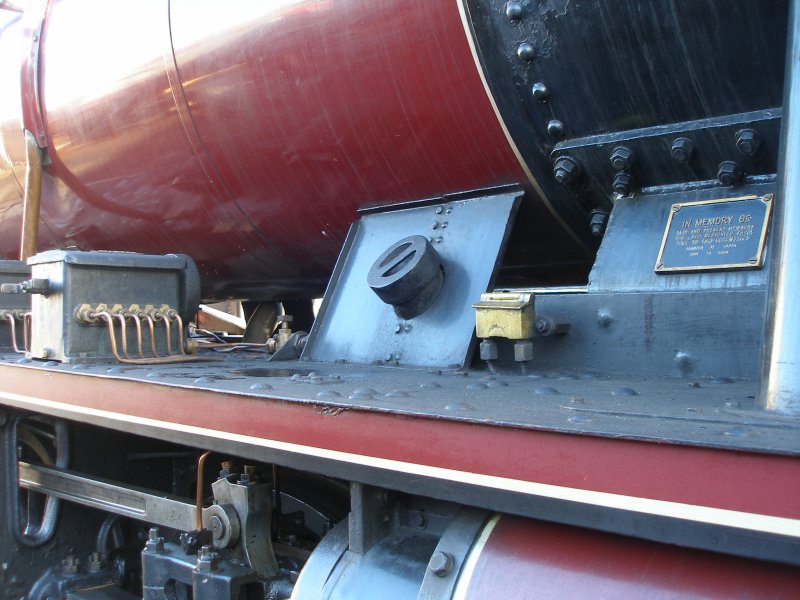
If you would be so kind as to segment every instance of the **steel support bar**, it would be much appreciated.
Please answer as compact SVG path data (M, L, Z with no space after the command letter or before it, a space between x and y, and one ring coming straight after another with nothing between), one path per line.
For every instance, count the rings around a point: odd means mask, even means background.
M800 313L794 304L800 296L800 204L800 8L797 0L793 0L790 5L780 149L779 155L777 200L774 209L771 268L763 353L760 404L768 410L795 415L800 414Z

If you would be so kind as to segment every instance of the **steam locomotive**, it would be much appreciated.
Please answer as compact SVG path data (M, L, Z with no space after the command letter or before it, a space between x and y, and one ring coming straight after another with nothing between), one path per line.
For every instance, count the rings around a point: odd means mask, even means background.
M276 0L270 2L32 0L0 3L0 422L4 523L0 537L0 587L6 599L197 599L638 597L793 598L800 583L800 320L791 303L800 285L800 170L800 13L795 0Z

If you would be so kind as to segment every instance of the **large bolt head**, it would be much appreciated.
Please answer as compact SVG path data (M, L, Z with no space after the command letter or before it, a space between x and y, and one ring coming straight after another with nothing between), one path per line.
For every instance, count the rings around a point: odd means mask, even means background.
M599 237L604 232L609 214L604 210L600 209L596 209L591 212L590 228L594 236Z
M674 160L680 163L687 163L690 159L694 150L694 143L689 138L681 137L674 140L671 147L671 154Z
M553 173L556 180L557 181L562 184L566 184L575 179L575 177L580 173L580 166L575 160L568 156L562 156L557 159L555 164Z
M756 154L760 146L760 136L756 130L747 128L741 130L736 133L736 146L738 151L745 156L752 156Z
M452 569L454 565L454 559L450 554L440 551L435 551L429 562L428 569L438 577L445 577Z
M610 157L610 161L613 168L617 170L627 170L631 168L634 160L634 154L632 150L625 146L617 146L613 151Z
M633 185L633 178L628 172L620 172L615 175L613 182L613 191L621 196L628 196L631 192Z
M725 161L720 163L717 174L717 177L721 184L725 186L732 186L737 184L740 180L742 176L742 172L741 169L737 163L733 161Z

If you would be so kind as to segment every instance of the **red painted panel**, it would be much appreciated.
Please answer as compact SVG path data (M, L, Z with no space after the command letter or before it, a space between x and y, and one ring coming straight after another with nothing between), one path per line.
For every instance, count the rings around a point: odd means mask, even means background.
M495 527L480 555L466 595L467 600L491 598L537 599L560 598L585 598L600 599L645 598L649 600L684 599L795 599L800 589L800 571L795 568L680 548L570 527L504 516Z
M404 201L496 183L525 180L501 131L472 59L455 1L385 0L237 2L233 11L212 0L173 0L170 4L174 49L192 120L226 190L276 245L289 263L311 272L327 272L357 208L366 204Z
M268 275L264 263L277 257L228 198L222 197L187 141L182 119L176 108L176 77L170 78L171 48L166 3L155 0L132 3L83 2L64 0L51 3L44 30L41 71L42 97L52 162L43 192L43 217L56 234L39 245L75 245L83 249L115 249L155 253L182 252L201 258L205 277L221 286L245 272L263 279Z
M23 193L21 188L25 173L25 151L22 127L21 87L20 68L23 59L20 41L22 37L22 15L8 11L0 11L0 27L3 31L0 35L0 66L0 247L0 257L16 259L19 255L19 239L21 230Z
M4 391L146 418L226 432L444 468L583 489L800 519L800 458L778 456L573 435L352 410L329 411L324 406L258 398L201 390L42 371L2 365L0 369Z
M71 246L152 253L184 252L198 261L207 294L264 297L290 292L300 296L321 292L357 208L512 182L525 183L525 177L502 132L474 64L456 2L449 0L281 0L273 2L147 1L119 3L54 0L49 5L41 42L40 95L51 164L47 167L42 200L44 227L39 248ZM531 201L531 220L546 232L551 219L544 207ZM0 238L0 256L17 254L18 239L4 236Z

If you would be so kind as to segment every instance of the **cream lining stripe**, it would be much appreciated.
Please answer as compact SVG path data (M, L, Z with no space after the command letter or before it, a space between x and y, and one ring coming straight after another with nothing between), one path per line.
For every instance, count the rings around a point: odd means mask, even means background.
M186 433L290 453L464 484L621 510L735 528L800 538L800 520L796 519L624 495L520 480L364 455L244 435L139 417L9 393L0 393L0 397L13 405L31 410L47 408L89 417L96 417L118 422L135 424L151 428Z

